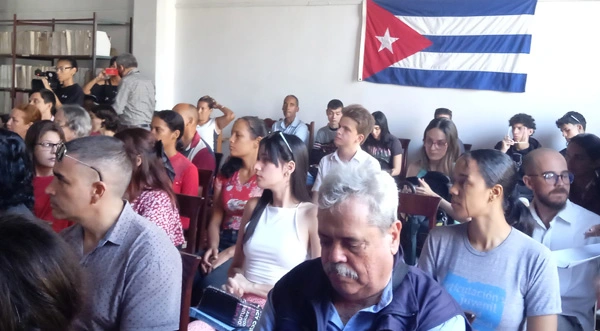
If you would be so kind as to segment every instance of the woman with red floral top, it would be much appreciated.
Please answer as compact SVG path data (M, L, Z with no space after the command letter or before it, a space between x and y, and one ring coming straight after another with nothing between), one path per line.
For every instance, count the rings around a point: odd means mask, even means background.
M227 273L235 250L235 246L244 208L248 200L262 195L262 190L257 185L254 166L257 161L260 140L268 133L263 121L257 117L246 116L240 118L234 123L229 141L230 153L230 158L223 164L214 184L214 200L213 213L208 225L208 248L203 255L201 269L205 275L199 284L194 284L193 302L198 300L202 289L209 285L219 286L227 281Z
M132 177L126 193L126 197L135 212L161 227L167 234L175 246L181 246L184 242L183 230L176 204L175 195L172 188L171 183L163 164L156 151L156 140L150 132L141 128L130 128L118 133L114 136L124 142L125 148L133 165Z
M66 220L57 220L53 217L49 194L45 194L45 190L52 180L54 176L52 171L55 161L56 148L65 141L64 133L59 125L49 120L43 120L34 123L28 130L25 139L25 143L33 161L35 178L33 178L34 198L34 215L39 218L50 223L55 232L59 232L73 223Z

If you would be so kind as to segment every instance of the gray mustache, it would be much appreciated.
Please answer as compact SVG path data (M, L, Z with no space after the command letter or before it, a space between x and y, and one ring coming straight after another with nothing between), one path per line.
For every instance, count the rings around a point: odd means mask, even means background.
M354 280L358 280L358 276L357 272L352 269L344 264L340 263L329 263L325 265L325 272L328 274L334 273L340 276L350 278Z

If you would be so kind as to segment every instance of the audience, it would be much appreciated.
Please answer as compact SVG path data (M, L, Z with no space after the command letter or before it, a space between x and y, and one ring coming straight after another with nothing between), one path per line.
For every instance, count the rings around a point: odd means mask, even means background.
M379 161L382 170L389 172L396 180L402 169L402 156L403 149L399 139L390 133L388 126L387 118L384 113L380 111L372 113L375 123L373 130L362 146L363 149L372 156Z
M118 86L118 92L113 103L113 107L120 118L122 125L127 126L140 127L150 129L150 125L155 109L155 87L152 80L143 77L138 68L138 64L136 58L131 54L125 53L118 56L116 60L116 67L121 78L122 78Z
M10 117L7 123L7 128L11 131L16 133L24 139L28 129L32 126L34 122L41 120L41 114L38 108L30 104L23 104L23 105L16 107L11 110Z
M59 125L54 122L47 120L43 120L33 124L26 134L25 143L33 162L34 178L33 176L34 210L35 216L50 223L54 232L59 232L71 225L68 221L55 219L52 214L52 208L50 202L50 197L45 191L47 187L53 179L53 169L55 162L57 148L65 141L63 132Z
M235 115L233 111L227 107L220 104L210 96L203 96L197 101L198 121L197 127L196 129L201 138L204 139L213 151L217 151L216 138L222 131L230 123L235 119ZM220 117L212 118L210 117L213 109L218 109L224 114Z
M262 196L262 189L257 186L257 179L255 167L257 160L260 140L268 134L262 119L247 116L240 118L234 122L229 146L230 150L230 157L223 165L215 181L214 187L212 215L207 228L207 236L208 248L203 254L201 268L203 276L195 280L192 298L192 304L197 303L200 298L202 289L210 285L221 286L227 279L227 271L231 264L231 259L234 255L236 243L245 205L249 199Z
M11 213L20 214L27 216L33 216L32 212L34 205L34 196L32 180L33 178L32 163L24 142L22 138L15 133L0 128L0 215Z
M342 116L343 104L339 99L332 99L327 105L326 113L328 120L328 124L317 131L312 153L318 150L319 158L314 160L311 156L311 164L317 164L323 156L334 152L337 148L334 143L335 136L339 127L339 123Z
M310 133L306 124L296 117L299 110L299 102L297 97L293 95L289 95L284 98L282 109L284 117L273 124L271 131L280 131L287 134L291 134L296 136L300 138L303 142L308 143L309 141L309 135Z
M116 132L120 130L120 122L118 116L113 108L108 104L95 105L97 106L92 107L89 113L91 120L91 135L99 135L114 136Z
M568 145L571 139L578 134L585 133L586 127L586 121L582 114L574 111L569 111L564 115L556 121L556 126L560 130ZM559 152L564 156L566 156L566 148L565 148Z
M257 330L440 330L470 330L459 306L434 280L421 271L404 263L399 244L401 225L397 213L398 203L396 182L388 174L375 169L353 164L331 172L324 178L319 193L318 230L321 246L321 258L307 261L294 268L279 281L270 292Z
M496 150L477 150L465 154L457 161L454 170L454 183L450 190L454 214L461 219L470 219L470 222L452 226L437 227L430 232L419 260L419 267L433 276L457 301L463 310L474 314L473 330L524 330L525 324L529 331L557 330L557 315L561 310L556 265L549 250L529 237L533 224L526 207L512 194L518 179L516 168L510 157Z
M196 129L198 120L198 110L191 104L179 103L172 109L184 119L184 129L181 141L184 147L182 153L185 156L199 169L209 170L213 172L217 170L215 158L212 148L198 133Z
M78 71L78 65L76 59L72 57L62 57L57 60L56 67L56 73L60 84L57 89L53 91L56 100L56 106L59 107L63 105L71 104L83 106L84 98L84 94L80 85L74 82L74 76ZM47 78L43 77L42 81L45 88L51 91L52 90Z
M535 222L532 237L553 251L581 247L587 245L600 243L600 237L585 237L586 231L600 222L599 216L573 203L569 199L570 185L573 181L573 174L569 172L565 159L559 152L543 148L531 152L525 157L524 164L525 175L523 179L528 188L532 189L534 198L530 205L530 210ZM576 266L558 269L562 307L562 312L558 318L558 330L594 330L596 297L593 289L594 281L600 271L600 260L595 259ZM568 149L572 149L570 143Z
M98 104L103 105L112 105L114 102L118 92L118 88L121 78L118 74L114 75L106 73L106 70L101 70L98 75L83 87L83 92L87 95L92 95ZM116 62L117 56L110 58L109 68L116 69Z
M164 148L164 152L168 158L175 172L175 177L173 181L173 191L178 194L183 194L197 196L199 189L199 176L197 168L181 153L183 146L181 142L184 126L183 118L176 112L169 110L156 112L152 120L151 129L153 134L156 139L161 141ZM189 225L189 219L181 219L184 221L183 228L187 229Z
M157 154L156 140L150 131L140 128L129 128L118 133L114 136L122 141L129 158L133 166L133 172L125 196L134 211L162 228L167 234L175 246L180 246L185 242L181 221L176 205L177 201L170 181L161 159Z
M70 141L74 139L89 136L91 132L91 118L87 111L80 106L74 105L65 105L58 108L54 120L62 129L65 137L66 142Z
M0 287L0 329L4 331L43 330L69 330L71 324L84 302L82 271L70 247L60 238L43 224L30 218L17 215L0 216Z
M569 200L578 205L595 213L600 215L600 175L600 138L592 134L580 134L571 138L567 148L566 157L568 170L574 174L574 179L570 187Z
M361 149L361 145L369 134L373 131L375 121L373 117L362 105L348 105L343 110L338 129L334 142L338 149L332 153L322 158L319 164L319 170L312 188L313 194L313 201L316 203L318 196L318 192L324 177L328 175L332 169L339 165L354 163L360 165L366 169L382 170L377 160Z
M453 115L451 110L446 108L437 108L434 113L434 119L441 118L445 118L452 121L452 117ZM465 148L463 143L457 136L457 140L459 147L459 155L460 155L464 154L465 150Z
M29 100L29 104L33 105L37 107L41 114L41 120L53 120L56 112L56 99L52 91L47 89L41 89L30 94Z
M320 256L321 250L317 233L317 207L313 205L305 184L308 164L307 147L298 137L277 132L261 140L258 160L255 165L258 186L264 190L260 199L256 198L249 200L245 207L232 263L229 269L227 282L224 286L225 290L232 294L263 306L265 304L268 293L276 282L288 272L309 257L314 258ZM190 331L210 329L206 324L195 322L190 325Z
M177 330L179 325L181 294L182 266L180 255L164 231L133 211L129 203L123 199L132 175L132 164L121 141L113 137L95 136L76 139L61 146L57 152L54 170L55 177L46 190L50 197L55 218L68 219L77 223L60 233L66 242L71 245L86 273L86 298L83 310L73 325L75 330Z

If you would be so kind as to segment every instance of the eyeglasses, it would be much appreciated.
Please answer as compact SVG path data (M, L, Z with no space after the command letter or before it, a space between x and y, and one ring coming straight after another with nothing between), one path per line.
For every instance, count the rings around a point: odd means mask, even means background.
M435 141L425 140L424 145L428 148L430 148L435 145L438 148L442 148L447 146L447 141Z
M538 174L529 175L527 176L533 177L538 176L543 178L547 184L551 185L555 185L558 184L560 178L563 184L571 184L574 179L574 175L570 172L566 171L559 174L557 174L553 172L545 172L541 174L537 175Z
M65 156L81 164L90 168L95 171L98 175L100 181L103 181L103 178L99 170L96 168L71 156L66 154L67 152L66 145L64 144L60 144L56 152L56 160L60 163Z
M274 131L268 136L270 137L274 136L278 134L280 136L292 155L293 157L293 153L292 149L284 135L281 131Z
M70 69L74 68L72 66L70 67L57 67L55 68L57 72L62 72L69 69Z
M64 143L61 142L57 143L41 142L43 143L37 143L36 145L40 146L45 149L52 149L56 148Z

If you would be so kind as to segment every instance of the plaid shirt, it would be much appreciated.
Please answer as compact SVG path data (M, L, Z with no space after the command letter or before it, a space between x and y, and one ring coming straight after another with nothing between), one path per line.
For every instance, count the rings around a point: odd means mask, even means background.
M146 125L150 124L155 108L155 87L152 81L144 78L136 67L128 73L121 81L118 88L118 92L113 107L119 116L122 124L127 125Z

